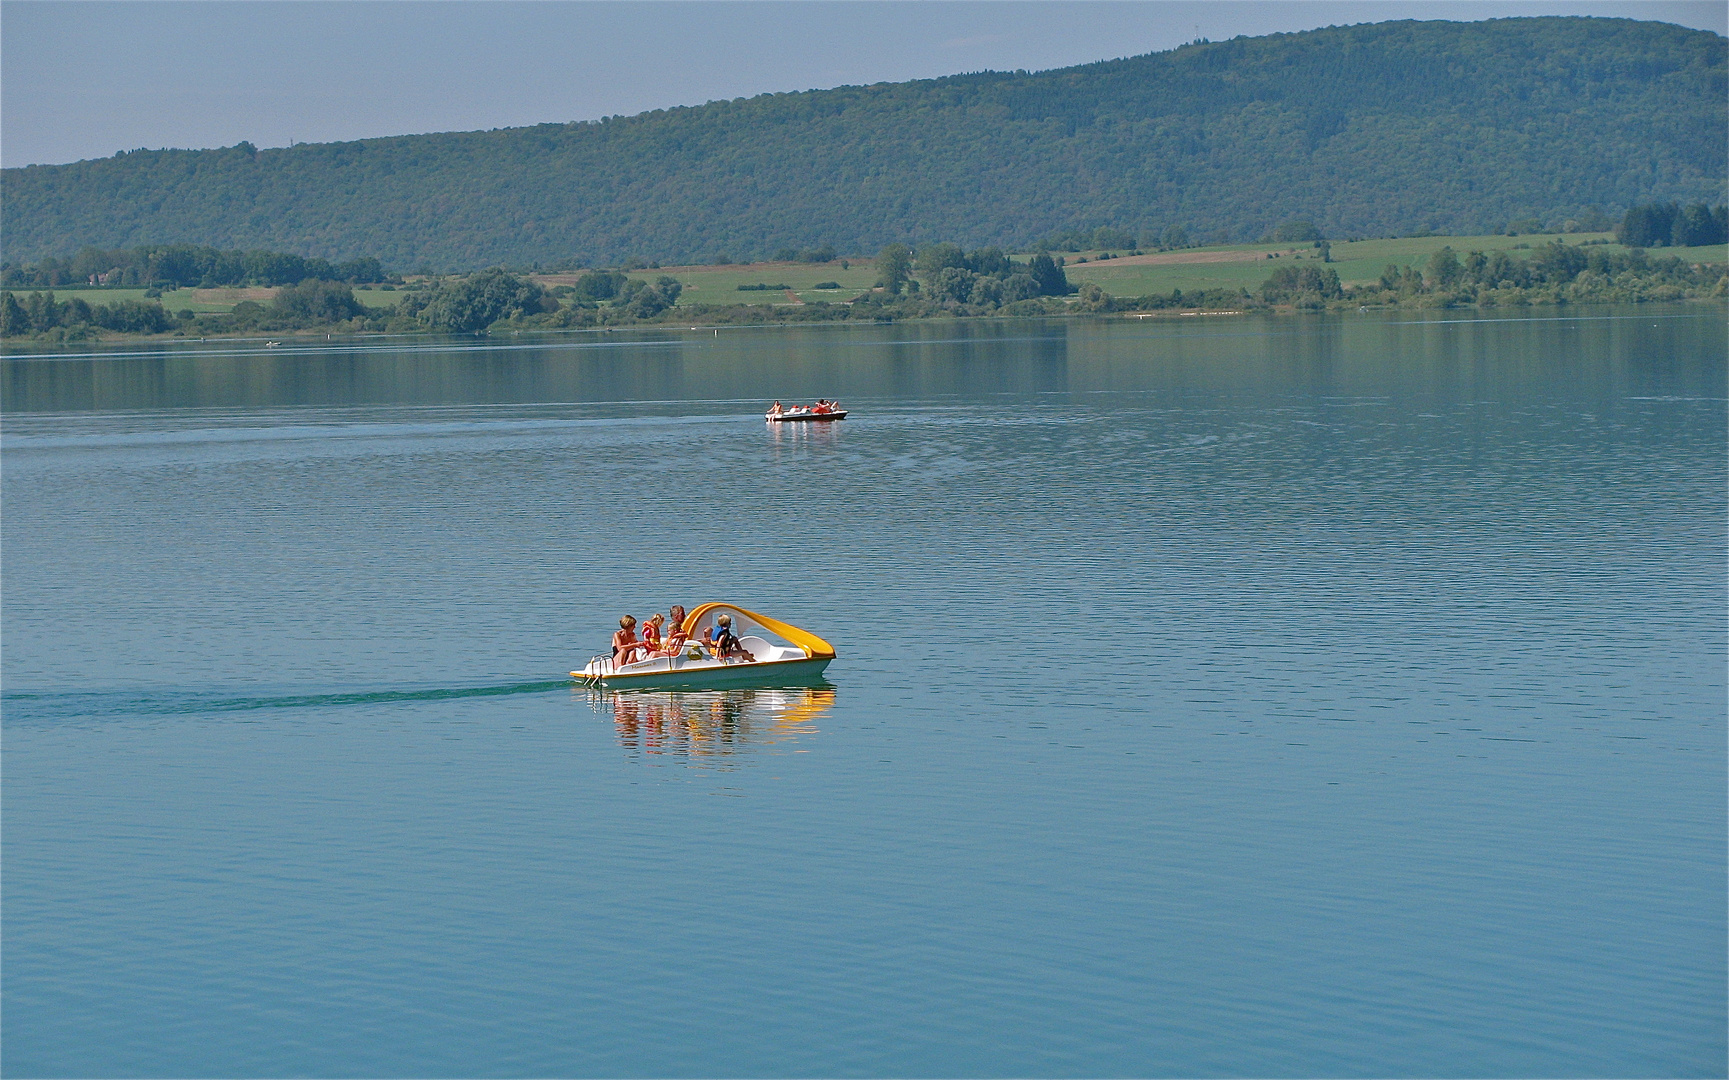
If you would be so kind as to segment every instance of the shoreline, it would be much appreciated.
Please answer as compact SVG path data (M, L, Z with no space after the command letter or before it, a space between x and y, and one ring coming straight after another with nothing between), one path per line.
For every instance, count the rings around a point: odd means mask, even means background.
M1459 321L1484 321L1492 315L1553 319L1552 312L1606 307L1714 305L1720 310L1729 309L1729 297L1706 296L1639 301L1616 300L1514 305L1342 305L1321 309L1304 309L1289 305L1213 310L1200 309L1114 312L1061 310L1044 313L976 315L940 315L879 319L784 320L752 322L650 322L581 328L501 327L471 334L441 334L431 331L338 333L316 330L198 336L121 334L68 342L35 341L21 338L0 339L0 349L31 345L44 351L19 353L0 352L0 360L79 358L95 354L79 352L72 356L60 351L108 345L255 344L259 356L280 350L287 354L303 354L313 342L336 346L346 343L381 343L390 339L412 342L484 343L524 338L557 338L584 335L603 337L612 334L770 329L1024 322L1036 320L1066 320L1133 323L1172 322L1197 318L1279 318L1407 313L1429 313L1467 318Z

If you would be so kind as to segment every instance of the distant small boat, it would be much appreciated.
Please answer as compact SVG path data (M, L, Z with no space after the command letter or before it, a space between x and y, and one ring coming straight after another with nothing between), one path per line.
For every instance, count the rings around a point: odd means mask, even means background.
M265 346L268 348L280 347L281 341L267 340Z
M821 674L836 655L832 645L812 633L730 604L707 602L688 614L683 627L690 643L672 656L652 656L618 666L610 654L595 655L585 666L569 674L580 683L592 687L619 688L709 688L751 685L798 685ZM729 616L743 655L717 656L712 648L702 643L702 631L714 628L721 613Z
M765 419L770 422L809 422L832 421L844 419L848 414L846 410L819 411L807 409L797 409L765 414Z

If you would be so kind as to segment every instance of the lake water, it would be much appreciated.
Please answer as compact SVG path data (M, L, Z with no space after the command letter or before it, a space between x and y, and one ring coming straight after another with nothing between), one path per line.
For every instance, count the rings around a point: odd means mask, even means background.
M1132 1076L1723 1076L1726 1064L1725 314L1720 306L1533 313L940 324L355 344L194 344L4 362L4 1059L13 1076ZM618 617L722 598L816 631L840 650L823 687L605 697L575 689L563 674L603 648ZM834 427L770 431L762 407L824 395L855 411Z

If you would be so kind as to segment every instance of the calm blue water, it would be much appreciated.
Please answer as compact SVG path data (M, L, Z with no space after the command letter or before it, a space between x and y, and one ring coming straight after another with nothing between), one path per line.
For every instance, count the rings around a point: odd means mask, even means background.
M1390 316L785 329L360 347L214 345L4 362L3 1070L15 1076L1045 1075L1712 1076L1726 1067L1725 314L1696 305L1490 319ZM560 676L604 646L617 617L723 598L815 630L841 650L825 687L699 695L589 696ZM758 419L765 403L821 395L856 410L842 425L776 434Z

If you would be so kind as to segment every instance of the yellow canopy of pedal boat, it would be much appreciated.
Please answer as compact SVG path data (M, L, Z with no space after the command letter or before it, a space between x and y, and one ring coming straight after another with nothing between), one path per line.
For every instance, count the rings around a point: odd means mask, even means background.
M804 649L810 658L833 658L836 654L832 645L820 637L787 623L776 620L730 603L720 602L710 602L699 606L687 615L682 627L687 636L693 635L702 618L709 613L724 610L738 613L781 636L791 643Z

